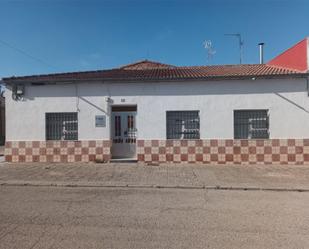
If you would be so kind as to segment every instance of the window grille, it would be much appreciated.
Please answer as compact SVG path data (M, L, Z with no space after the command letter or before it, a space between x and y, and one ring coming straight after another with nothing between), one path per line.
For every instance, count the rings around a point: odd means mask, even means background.
M167 139L199 139L200 137L200 126L199 111L167 111L166 114Z
M235 110L234 113L234 138L237 139L268 139L269 137L269 120L268 111L266 110Z
M71 113L46 113L46 140L78 140L78 119L76 111Z

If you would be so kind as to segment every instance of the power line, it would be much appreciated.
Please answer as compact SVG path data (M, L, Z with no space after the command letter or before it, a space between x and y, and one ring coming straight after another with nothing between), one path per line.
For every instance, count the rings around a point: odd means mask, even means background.
M7 42L0 39L0 43L12 49L17 51L22 54L34 60L43 64L44 64L44 65L57 70L57 68L48 63L41 59L34 56L23 50L12 45Z

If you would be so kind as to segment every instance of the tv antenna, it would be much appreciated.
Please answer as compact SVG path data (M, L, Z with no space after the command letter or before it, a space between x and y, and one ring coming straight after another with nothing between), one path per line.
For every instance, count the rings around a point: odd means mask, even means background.
M238 38L239 44L239 54L240 58L239 59L241 65L243 61L243 50L244 42L242 38L240 33L232 33L230 34L223 34L226 36L233 36Z
M213 57L213 56L216 52L213 48L211 40L205 40L203 43L204 48L207 50L207 60L210 61Z

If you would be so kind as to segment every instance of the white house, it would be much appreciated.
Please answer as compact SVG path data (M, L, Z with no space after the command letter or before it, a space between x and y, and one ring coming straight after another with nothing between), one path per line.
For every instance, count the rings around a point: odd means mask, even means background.
M123 158L149 162L199 162L217 164L289 163L300 164L309 163L309 102L308 89L309 83L308 64L309 43L308 37L266 64L240 65L200 66L179 67L146 60L114 69L94 71L4 78L7 87L6 96L6 145L5 154L7 162L47 162L108 161L112 158Z

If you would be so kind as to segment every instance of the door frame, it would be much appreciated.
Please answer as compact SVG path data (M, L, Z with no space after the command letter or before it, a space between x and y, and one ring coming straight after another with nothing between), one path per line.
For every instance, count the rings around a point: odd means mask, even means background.
M118 104L114 105L111 105L111 114L110 131L111 149L111 158L113 159L113 153L112 154L113 149L112 149L114 142L113 144L114 134L114 121L113 119L114 115L112 115L116 112L135 112L135 117L134 121L135 123L135 127L137 131L136 133L135 150L135 156L131 158L123 158L126 159L131 159L135 160L137 157L137 141L138 131L137 114L138 116L137 108L137 104ZM116 157L115 159L120 159L122 158Z

